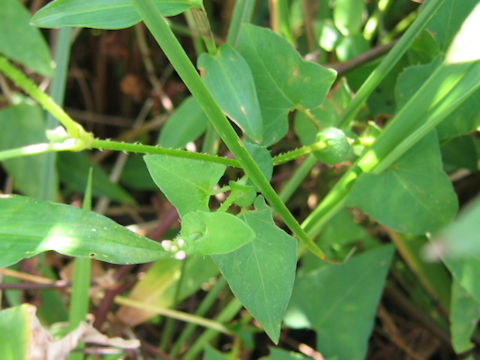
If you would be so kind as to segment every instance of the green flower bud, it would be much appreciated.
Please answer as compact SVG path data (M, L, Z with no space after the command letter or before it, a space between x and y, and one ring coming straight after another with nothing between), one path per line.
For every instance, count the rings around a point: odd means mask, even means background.
M322 130L316 134L316 142L323 142L326 146L325 148L314 153L315 157L320 161L330 165L336 164L346 160L351 153L351 147L349 142L346 136L343 131L337 128L331 127Z

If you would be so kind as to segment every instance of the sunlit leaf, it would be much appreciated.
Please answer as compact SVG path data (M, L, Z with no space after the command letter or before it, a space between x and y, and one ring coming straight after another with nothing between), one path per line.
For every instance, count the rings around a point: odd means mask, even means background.
M182 220L181 237L186 241L186 252L201 255L212 255L229 253L239 248L252 241L255 236L255 234L250 227L237 217L231 214L224 212L214 212L194 211L186 214Z
M476 91L466 100L451 114L440 123L437 128L439 138L443 140L472 132L480 125L480 113L478 110L478 105L480 102L480 91ZM397 108L401 108L410 98L412 94L416 92L424 83L438 66L438 60L428 64L411 66L404 70L398 78L395 90L395 96ZM432 96L435 95L434 90L432 90Z
M361 27L363 20L363 13L365 10L365 2L362 0L336 0L333 14L333 18L336 26L344 35L349 35L353 34L358 33Z
M56 27L71 26L86 27L104 29L119 29L129 27L138 23L141 19L134 7L129 0L56 0L49 3L38 11L33 17L31 21L35 26L49 28ZM156 8L165 16L171 16L179 14L192 7L196 8L201 7L202 2L199 0L155 0Z
M445 0L428 25L427 28L438 42L442 51L446 52L462 25L466 17L468 16L478 3L478 0L463 0L460 2L457 0ZM474 52L473 48L479 48L477 47L471 47Z
M66 255L81 257L88 257L112 263L130 264L147 262L163 258L170 257L169 253L165 252L160 244L139 235L97 213L62 204L40 201L21 196L5 196L0 199L0 267L4 267L14 264L22 259L33 256L44 251L53 250Z

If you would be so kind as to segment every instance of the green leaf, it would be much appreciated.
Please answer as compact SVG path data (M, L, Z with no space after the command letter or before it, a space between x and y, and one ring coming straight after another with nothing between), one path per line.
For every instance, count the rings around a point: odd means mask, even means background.
M208 201L213 191L213 187L218 181L224 173L226 168L224 165L216 164L198 160L179 158L161 155L147 155L144 158L151 176L156 184L174 206L182 217L188 212L199 210L208 211Z
M363 20L364 13L365 9L365 2L362 0L336 0L333 15L334 22L336 26L340 31L344 35L350 35L356 33L360 31Z
M35 308L29 304L26 304L14 307L0 311L0 347L2 350L2 359L7 360L26 360L31 339L31 315Z
M465 20L462 25L459 31L455 36L452 43L449 48L446 57L446 63L453 63L468 62L480 60L480 47L470 45L476 42L478 34L480 33L480 4L477 4L475 7Z
M358 207L367 214L383 224L403 233L421 234L439 229L451 220L457 212L458 204L456 196L448 177L443 171L437 137L433 133L426 136L402 156L389 168L378 175L368 173L362 174L355 184L348 200L349 205Z
M439 9L426 28L434 35L434 37L438 42L442 51L446 52L456 34L457 34L461 26L465 19L478 3L478 0L463 0L460 2L457 0L446 0Z
M311 110L311 114L315 120L316 124L319 128L324 128L334 126L340 122L340 117L344 110L350 102L353 95L344 78L340 81L340 85L331 91L329 97L324 99L321 105ZM296 112L294 122L294 130L303 145L309 145L315 142L316 133L319 131L312 121L302 112Z
M440 53L440 48L438 43L435 39L431 32L427 30L423 30L420 34L414 41L410 47L406 54L410 64L424 64L432 62Z
M88 257L112 263L125 264L143 263L170 256L160 244L139 235L121 226L110 219L99 214L67 205L35 200L27 197L17 196L2 196L0 200L0 267L4 267L14 264L22 259L27 258L48 250L53 250L66 255L80 257Z
M450 329L452 340L452 345L456 353L461 353L471 349L473 345L470 339L476 327L477 322L480 318L480 302L475 299L454 279L452 286L452 297L450 311Z
M190 96L182 102L180 106L176 108L163 127L159 135L158 144L164 147L171 148L181 148L185 147L187 143L195 140L205 131L207 123L207 118L205 114L201 109L198 103L194 98Z
M344 264L336 265L327 264L318 270L298 277L295 286L286 318L287 325L294 327L305 327L314 329L317 334L317 349L326 357L337 355L339 360L363 359L366 355L368 340L373 327L376 310L383 288L385 279L394 250L393 246L386 245L354 257Z
M253 77L249 66L241 54L229 45L224 43L215 55L203 54L198 58L198 67L203 70L203 76L206 85L222 109L245 133L249 137L254 141L261 142L263 134L263 122L260 107L258 100Z
M241 217L249 227L254 230L256 236L253 241L235 251L228 254L214 256L213 259L228 282L234 294L251 314L261 323L269 337L277 344L279 338L281 322L289 301L295 277L296 261L296 240L277 227L273 221L271 211L265 204L262 198L258 198L255 204L256 210L244 213Z
M250 206L254 201L257 195L257 193L254 186L249 185L245 185L237 181L230 181L229 184L231 191L230 197L234 198L233 202L239 206L244 207Z
M378 246L378 242L375 239L368 235L364 228L359 225L345 207L328 221L316 241L325 252L329 258L336 258L345 259L350 253L353 246L361 247L363 249L367 249ZM308 272L316 269L324 265L324 262L314 255L310 253L306 253L302 258L301 272Z
M44 115L41 107L24 99L22 99L14 105L0 110L0 150L4 150L39 143L43 143L48 141L45 134L46 128L44 120ZM1 162L5 169L13 179L13 184L14 188L31 197L38 198L42 192L38 179L42 177L48 161L48 155L38 155L14 159ZM57 192L57 175L53 174L54 181L50 182L48 192L54 194Z
M42 75L47 76L51 76L53 72L52 60L48 46L40 31L29 24L30 20L30 14L21 3L19 0L0 0L0 7L2 12L0 24L0 52L12 59L28 67Z
M477 171L478 153L475 144L475 139L474 135L465 135L449 139L442 143L441 152L444 165L447 172L459 169L467 169L473 172Z
M368 41L364 38L362 34L357 33L342 38L338 43L335 49L338 59L343 62L350 60L369 50L369 45Z
M480 102L480 91L476 91L471 97L466 100L451 114L444 119L437 127L439 139L447 139L472 132L480 125L480 112L478 112L478 105ZM405 69L399 77L397 83L395 90L395 96L397 108L401 108L410 98L412 94L416 92L425 82L440 64L436 61L429 64L412 66Z
M267 146L276 142L284 136L288 129L288 112L301 105L306 108L314 108L322 103L335 78L334 70L324 68L315 63L304 61L301 57L286 40L268 29L258 27L248 24L243 24L238 45L238 50L250 66L254 78L263 119L263 145Z
M184 268L182 262L174 259L162 259L156 262L134 286L129 295L129 299L136 300L149 304L163 308L170 308L175 306L174 301L179 279L183 277L178 295L178 301L182 301L200 289L200 287L210 279L218 274L218 268L209 257L192 256L188 258ZM156 314L146 309L140 309L126 306L122 306L116 314L122 321L132 327L146 321Z
M121 175L120 182L125 186L132 189L137 190L156 190L157 188L150 175L142 155L136 154L131 154L128 158L125 165Z
M273 161L272 157L270 153L266 147L261 145L255 144L249 142L245 142L244 144L247 150L255 161L259 167L266 179L269 180L271 179L273 172Z
M204 357L203 355L203 360L228 360L227 358L223 356L220 352L218 352L211 347L212 346L207 345L205 348Z
M255 233L242 220L231 214L223 212L213 212L195 211L185 214L182 219L181 237L186 243L185 250L187 254L210 255L223 254L229 253L243 246L249 242L255 237Z
M473 256L480 257L480 226L479 222L480 216L480 197L477 197L468 207L463 210L458 218L451 224L435 236L434 242L428 246L427 253L431 258L438 259L439 257L464 258L468 259Z
M59 172L60 180L72 189L84 193L87 182L86 175L91 167L93 168L92 191L94 197L104 196L117 201L133 204L134 200L126 191L116 184L111 181L108 176L101 167L90 162L85 152L62 152L57 154L58 158L57 163L57 167Z
M298 353L290 352L277 348L271 348L271 352L269 356L261 359L265 360L307 360L307 358Z
M426 260L422 251L424 247L428 242L428 238L424 235L418 236L407 234L401 234L389 231L390 237L403 261L407 264L409 269L416 277L415 283L420 282L425 290L430 294L443 309L448 309L450 305L451 293L451 277L443 264L435 263Z
M451 258L447 257L443 259L443 261L454 278L477 302L480 302L480 287L478 281L480 277L480 257L476 255L472 255L461 259L455 258Z
M138 23L141 19L134 7L129 0L56 0L49 3L38 11L31 20L34 26L49 28L68 26L77 27L85 27L103 29L119 29L129 27ZM203 3L199 0L155 0L156 6L163 16L172 16L180 14L190 8L200 8Z

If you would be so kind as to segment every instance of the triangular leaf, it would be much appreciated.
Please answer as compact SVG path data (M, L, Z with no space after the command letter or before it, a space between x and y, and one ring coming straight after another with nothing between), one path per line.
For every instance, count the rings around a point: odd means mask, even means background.
M440 152L436 135L432 133L422 139L389 168L378 175L366 173L361 176L354 186L348 201L349 205L356 206L379 222L400 232L416 234L421 234L438 229L450 221L456 214L458 207L457 199L451 183L442 168Z
M214 186L218 181L225 171L226 167L223 165L197 160L187 159L161 155L148 155L144 157L149 171L154 181L167 198L177 209L181 217L191 211L201 210L208 211L208 202Z
M277 227L273 221L271 210L257 199L255 211L246 212L241 218L252 228L256 235L254 240L237 250L228 254L214 256L213 259L228 282L234 294L254 317L260 322L271 339L277 344L280 333L280 325L289 301L295 277L296 261L296 240Z
M314 108L322 103L335 78L335 71L324 68L315 63L304 61L301 57L286 40L270 30L247 24L243 24L238 45L238 50L250 66L254 78L263 119L263 139L262 144L267 146L279 140L286 134L288 128L287 113L300 104L306 108Z
M383 288L385 279L394 250L393 246L388 245L380 247L350 259L347 263L339 265L326 265L315 271L298 277L295 286L286 319L288 325L294 327L306 327L313 328L317 333L317 349L326 357L336 355L339 360L364 359L367 349L368 339L373 328L376 310Z

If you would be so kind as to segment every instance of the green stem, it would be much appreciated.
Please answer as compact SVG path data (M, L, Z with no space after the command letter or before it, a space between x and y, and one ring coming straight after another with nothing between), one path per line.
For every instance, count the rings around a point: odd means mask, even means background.
M0 70L18 86L23 89L26 93L39 103L43 108L49 112L60 121L60 123L64 126L71 137L80 140L87 145L93 137L93 135L87 132L77 123L58 105L55 102L52 98L40 90L36 84L15 67L4 57L0 55Z
M184 12L184 14L188 27L188 33L182 35L187 35L192 37L193 45L197 56L198 56L206 51L205 50L204 44L196 26L195 21L191 12L192 11L188 11ZM174 30L175 30L171 25L170 23L170 27Z
M90 143L90 148L94 148L102 150L110 150L123 151L135 153L156 154L206 161L220 164L233 167L240 167L240 163L236 160L207 154L191 152L184 150L164 148L157 146L139 144L120 142L99 139L95 139Z
M116 295L114 302L118 304L143 310L147 310L157 314L173 318L182 321L195 324L207 328L215 333L220 332L227 335L233 335L233 333L221 323L227 320L221 320L220 317L215 321L207 319L187 313L183 312L160 307L143 302L137 301L122 297Z
M218 331L211 329L209 329L202 334L189 349L183 358L185 360L192 360L199 353L204 349L205 345L209 342L216 336ZM234 298L223 310L216 319L216 321L222 323L230 321L238 312L242 307L242 305L238 299Z
M70 54L70 50L73 28L67 27L58 30L55 45L55 63L56 65L50 89L50 94L55 102L60 105L63 105L65 95L65 91ZM57 198L58 184L58 180L56 168L56 153L51 153L45 157L45 163L43 173L39 180L40 195L40 199L53 201ZM55 118L48 112L46 116L47 121L46 128L51 129L55 128L58 124Z
M80 141L76 139L72 139L70 138L63 142L33 144L17 148L1 151L0 152L0 161L4 161L10 159L21 157L48 153L60 151L75 151L79 146Z
M255 0L236 0L235 5L227 36L227 43L233 47L236 47L240 34L242 23L249 23L251 20L255 4Z
M244 145L212 96L205 86L199 75L181 46L165 22L152 0L131 0L136 9L177 72L198 102L221 138L237 159L248 176L255 183L272 207L280 216L293 233L306 245L308 249L321 258L325 258L323 251L313 242L303 230L267 180L258 166L246 149Z
M275 166L289 162L306 155L312 154L312 153L324 150L328 147L327 142L320 141L313 144L301 147L282 154L278 155L273 158L273 165Z
M389 124L371 147L361 156L350 170L342 177L314 211L306 218L302 225L309 235L313 237L317 236L326 222L342 208L355 182L362 173L368 172L377 174L386 169L424 136L429 132L451 113L480 87L480 62L449 65L440 65L437 69Z
M290 24L290 18L288 8L288 0L270 0L271 24L274 31L284 36L290 43L294 44L294 39L291 31Z
M73 283L70 303L69 316L69 329L72 330L76 328L82 321L86 321L89 307L89 293L91 274L91 259L87 258L77 258L74 260ZM83 202L83 210L91 210L92 186L92 178L93 168L89 169L87 184ZM69 356L69 360L82 360L84 356L80 353L73 353Z
M429 0L415 21L387 55L361 86L343 114L338 126L343 129L347 128L369 96L390 71L397 63L410 46L415 39L428 24L436 12L445 0Z
M207 296L203 300L195 313L196 316L204 316L214 303L217 297L224 288L226 284L226 280L222 277L220 277L212 289L208 291ZM174 345L169 355L176 358L183 345L191 336L196 329L196 325L192 323L189 323L182 332L178 339Z
M404 138L395 148L395 150L390 152L384 157L378 163L370 172L374 174L379 174L389 167L400 157L422 138L431 131L442 121L448 116L476 91L480 88L480 61L471 66L454 88L440 101L433 107L423 119L421 124L409 135Z

